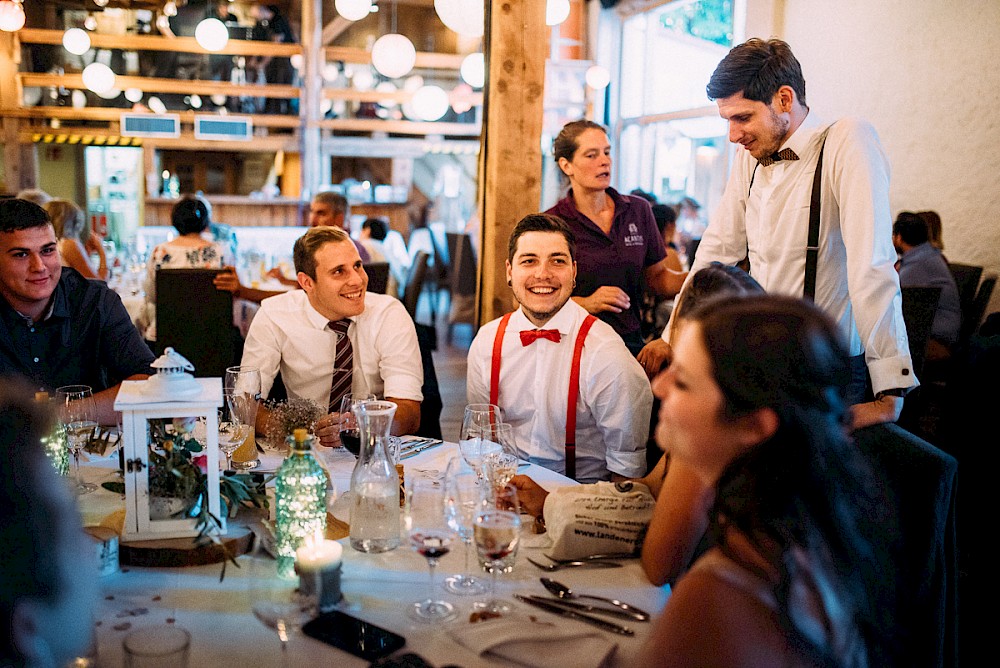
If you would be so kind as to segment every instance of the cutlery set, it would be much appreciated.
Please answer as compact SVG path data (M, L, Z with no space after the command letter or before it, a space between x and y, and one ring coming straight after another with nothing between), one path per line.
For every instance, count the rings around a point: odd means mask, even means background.
M409 458L426 450L442 444L441 439L425 438L412 438L403 442L400 447L400 460Z

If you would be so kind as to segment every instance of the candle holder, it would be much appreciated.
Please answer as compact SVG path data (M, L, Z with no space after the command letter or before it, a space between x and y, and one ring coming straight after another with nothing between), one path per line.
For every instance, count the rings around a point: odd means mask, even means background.
M295 571L299 574L299 590L302 596L315 599L320 612L328 612L334 609L343 598L341 590L342 546L337 541L323 540L318 542L310 541L296 551Z

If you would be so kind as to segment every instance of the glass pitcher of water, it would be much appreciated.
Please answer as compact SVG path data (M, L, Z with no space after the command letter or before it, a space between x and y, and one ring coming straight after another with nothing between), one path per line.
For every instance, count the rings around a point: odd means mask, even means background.
M365 401L357 404L354 409L358 421L361 449L351 477L352 508L350 522L350 541L353 548L363 552L374 553L390 551L398 547L400 542L399 479L388 449L392 421L397 407L393 403L385 401Z

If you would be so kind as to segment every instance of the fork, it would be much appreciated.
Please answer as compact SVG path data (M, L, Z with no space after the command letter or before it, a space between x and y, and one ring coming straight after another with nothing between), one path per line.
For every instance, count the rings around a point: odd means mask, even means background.
M591 560L585 561L579 560L559 562L551 564L542 564L528 557L525 557L529 562L542 570L549 572L557 571L565 568L582 567L609 568L614 568L621 567L622 564L610 561Z

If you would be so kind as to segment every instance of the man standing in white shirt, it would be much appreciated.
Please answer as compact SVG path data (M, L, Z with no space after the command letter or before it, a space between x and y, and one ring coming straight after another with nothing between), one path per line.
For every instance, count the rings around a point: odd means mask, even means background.
M837 322L856 360L851 395L854 427L898 419L906 390L916 386L901 309L901 294L894 266L896 255L892 244L888 162L873 126L855 117L824 124L806 105L805 84L800 65L785 41L752 39L732 49L713 73L707 88L709 98L716 101L721 117L729 122L729 141L740 145L723 198L703 236L691 274L715 260L733 265L748 257L751 275L770 293L810 297ZM864 402L865 366L876 400ZM811 210L819 233L810 241Z
M576 277L575 238L562 219L546 214L531 214L520 221L511 234L506 265L508 282L521 308L480 328L468 355L467 394L469 403L495 403L503 409L505 421L513 425L519 449L533 462L584 482L630 478L645 474L645 450L652 399L650 386L645 374L613 329L570 300Z
M264 300L249 329L241 364L260 368L262 393L266 397L279 370L290 398L306 398L330 409L330 413L317 423L315 433L323 446L339 446L339 400L344 391L381 395L398 405L392 429L393 434L412 434L419 426L423 376L421 358L414 324L400 302L392 297L366 292L368 280L356 248L342 228L326 226L311 229L295 243L293 254L299 289ZM340 371L350 370L350 376L338 377L338 364L344 364ZM258 419L258 429L266 423L266 415ZM340 332L346 332L346 342Z

